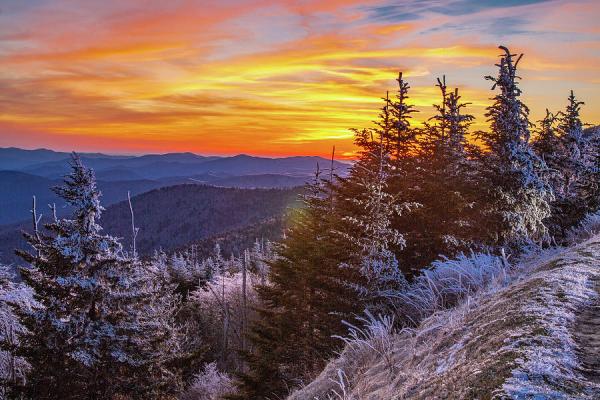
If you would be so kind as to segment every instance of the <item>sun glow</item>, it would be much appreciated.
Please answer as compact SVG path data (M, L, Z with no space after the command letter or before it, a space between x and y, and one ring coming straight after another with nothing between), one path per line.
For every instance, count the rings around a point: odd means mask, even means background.
M499 41L526 54L521 66L522 86L534 120L539 119L546 108L561 109L571 88L590 105L600 101L598 30L590 30L600 13L599 3L585 0L576 6L563 1L539 2L534 10L527 2L510 7L481 7L477 11L456 13L425 9L414 2L419 15L399 10L389 14L390 1L302 2L290 1L279 2L229 1L225 4L194 2L155 3L142 7L115 1L77 4L62 0L31 3L9 2L0 15L0 145L120 152L194 151L200 153L229 154L245 152L265 155L328 154L334 144L342 157L351 157L355 152L350 128L370 126L387 91L394 92L396 72L403 71L411 87L411 101L421 109L414 122L419 124L433 114L431 105L439 100L434 78L446 74L450 86L460 86L464 100L471 103L470 112L478 117L477 129L486 127L482 116L492 94L483 76L494 73ZM585 107L583 117L590 122L600 122L600 109Z

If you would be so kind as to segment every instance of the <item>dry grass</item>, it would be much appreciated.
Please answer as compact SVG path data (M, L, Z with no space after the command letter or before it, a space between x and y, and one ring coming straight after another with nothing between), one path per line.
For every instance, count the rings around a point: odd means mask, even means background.
M600 276L600 236L596 236L581 245L567 249L556 249L529 255L503 279L489 279L485 287L478 291L466 293L453 309L437 312L422 321L416 329L397 332L391 330L385 339L364 329L355 328L354 341L351 333L348 345L338 358L332 361L315 381L290 396L292 400L321 399L365 400L396 399L456 399L535 398L593 399L599 388L580 373L573 332L577 315L593 300L597 293L590 287L590 280Z

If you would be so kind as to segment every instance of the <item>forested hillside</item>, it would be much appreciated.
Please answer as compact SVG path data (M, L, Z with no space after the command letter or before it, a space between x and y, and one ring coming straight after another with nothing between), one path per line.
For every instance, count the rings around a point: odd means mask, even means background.
M251 227L258 227L274 218L281 218L294 207L298 205L300 189L248 189L222 188L192 184L166 187L154 190L132 198L131 202L134 210L135 224L139 231L137 238L137 250L141 256L151 255L154 250L161 249L168 252L205 239ZM104 214L104 229L106 233L123 238L122 243L127 249L131 244L131 215L129 205L126 201L108 207ZM281 232L266 232L266 239L275 239L281 237ZM258 237L252 237L252 242Z
M140 256L150 256L156 250L161 249L168 252L184 249L195 244L204 256L209 254L217 243L222 243L224 253L228 255L232 252L238 255L253 244L256 239L277 240L282 237L285 215L299 204L299 195L303 189L247 189L219 188L196 184L185 184L158 189L132 197L131 202L133 207L136 227L140 230L137 237L137 249ZM121 238L125 248L130 248L132 235L131 220L131 213L128 200L107 207L103 217L104 231ZM27 220L14 224L10 224L0 227L0 260L7 264L15 263L20 260L14 253L15 248L25 250L29 247L20 232L31 230L31 221ZM38 199L39 208L38 213L43 214L39 227L51 220L51 211ZM31 198L21 201L20 207L31 210ZM54 200L58 207L62 207L63 201ZM60 215L69 211L68 207ZM126 197L128 192L123 188Z

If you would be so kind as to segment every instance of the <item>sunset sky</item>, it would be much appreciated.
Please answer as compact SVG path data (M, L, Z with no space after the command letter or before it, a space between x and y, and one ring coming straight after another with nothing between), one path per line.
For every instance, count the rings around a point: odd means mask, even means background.
M327 155L335 144L340 158L353 156L351 127L366 127L377 114L381 96L394 88L396 73L402 70L412 87L410 100L420 108L419 122L431 115L432 103L438 101L434 78L446 74L448 85L461 87L464 100L473 103L469 110L479 118L477 129L486 126L481 117L492 93L483 75L494 74L499 43L525 55L520 65L525 102L532 108L532 120L540 119L546 107L556 111L564 106L570 88L587 104L582 115L587 122L600 124L600 1L472 0L392 0L165 1L0 0L0 146L137 154L188 151L204 154Z

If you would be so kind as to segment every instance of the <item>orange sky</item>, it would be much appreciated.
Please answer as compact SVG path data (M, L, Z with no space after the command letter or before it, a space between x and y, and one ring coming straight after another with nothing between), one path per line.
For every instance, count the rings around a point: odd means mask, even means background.
M473 103L469 110L479 118L477 128L486 127L481 116L492 92L483 75L494 74L498 43L526 54L521 64L522 88L534 120L541 118L546 107L556 111L564 106L570 88L587 104L582 115L587 122L600 123L600 5L599 1L489 0L393 0L161 1L1 0L0 5L0 146L122 153L189 151L204 154L229 154L246 153L271 156L303 154L327 155L335 144L340 158L353 155L351 128L369 126L387 89L393 90L397 71L402 70L412 87L411 98L420 110L419 122L431 115L433 102L438 101L434 78L446 73L448 85L461 87L464 100Z

